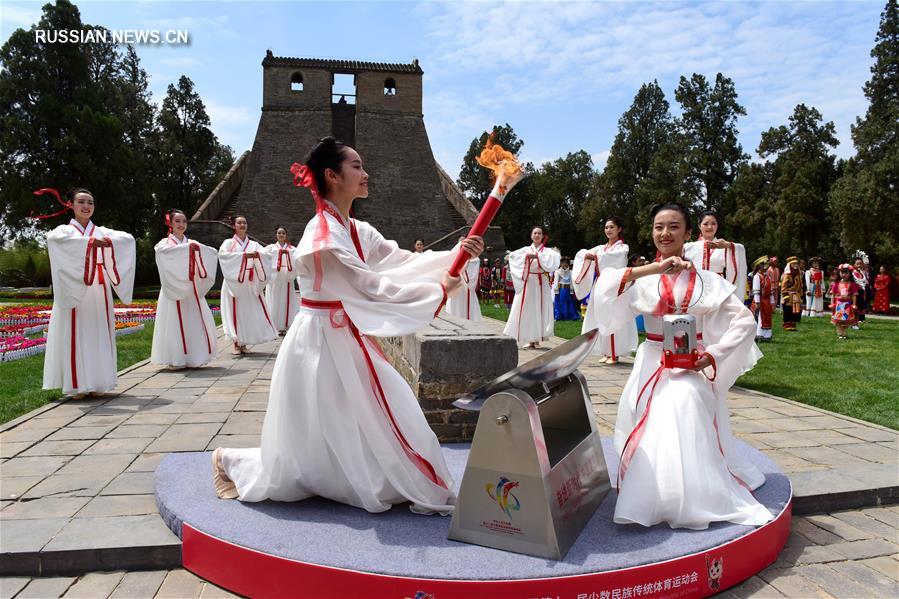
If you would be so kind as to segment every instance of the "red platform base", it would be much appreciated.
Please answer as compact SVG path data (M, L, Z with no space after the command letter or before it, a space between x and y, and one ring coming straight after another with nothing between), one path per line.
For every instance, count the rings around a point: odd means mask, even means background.
M233 592L250 597L346 598L447 599L545 598L560 599L630 599L680 597L706 597L742 582L774 562L785 544L790 532L792 505L791 500L774 520L741 537L713 548L662 562L624 569L550 578L503 580L478 580L409 578L337 568L287 559L243 547L205 534L185 523L182 529L184 567L205 579Z

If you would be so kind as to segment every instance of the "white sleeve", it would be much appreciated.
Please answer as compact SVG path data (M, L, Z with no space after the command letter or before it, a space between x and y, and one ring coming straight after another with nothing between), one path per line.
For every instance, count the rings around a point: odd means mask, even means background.
M47 243L53 287L53 302L64 308L72 308L77 306L83 298L87 288L84 282L84 272L90 238L73 234L69 226L61 225L49 233L47 237Z
M560 253L549 248L544 248L543 250L537 253L537 259L540 267L545 271L550 273L554 272L560 267L561 257Z
M127 233L101 227L100 232L112 242L112 248L100 248L104 256L107 272L114 270L118 279L111 287L124 304L130 304L132 300L136 261L136 244L133 236Z
M591 297L591 303L594 307L593 312L595 318L594 322L602 335L621 334L627 329L634 326L634 319L638 313L631 307L631 296L633 292L633 284L623 280L628 269L609 268L602 270L600 277L596 281Z
M742 301L746 296L747 266L745 248L742 244L733 242L733 247L728 249L729 256L726 257L725 271L725 275L728 281L735 285L736 289L735 296Z
M572 287L576 296L580 300L587 296L592 289L594 281L595 265L595 260L587 260L586 256L591 250L585 249L577 251L572 267Z
M704 314L703 333L705 339L711 343L705 349L715 360L716 371L715 386L721 389L729 389L735 382L738 377L753 366L754 362L748 363L751 355L756 329L756 322L751 312L732 294L714 311ZM712 374L708 368L707 373Z

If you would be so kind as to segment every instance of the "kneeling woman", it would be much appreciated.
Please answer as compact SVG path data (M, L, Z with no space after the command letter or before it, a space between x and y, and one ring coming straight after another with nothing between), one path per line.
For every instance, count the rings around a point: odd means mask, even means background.
M155 245L155 257L161 284L152 344L151 362L173 368L200 367L211 361L216 355L216 326L205 296L216 280L217 254L215 249L189 239L186 234L187 220L185 213L179 210L172 210L167 216L170 234Z
M637 350L634 367L619 402L614 439L616 451L621 455L614 522L650 526L664 522L673 528L703 529L716 520L759 526L773 517L750 493L764 483L764 474L735 455L726 399L727 391L744 371L751 367L756 324L750 311L733 294L734 286L717 274L697 268L680 256L691 227L688 212L680 204L666 204L653 209L653 238L661 260L644 266L624 269L604 268L591 300L599 303L597 324L601 334L610 334L631 323L636 315L643 314L648 339ZM694 369L661 368L663 315L686 312L697 317L697 337L703 351Z
M277 336L263 297L265 285L271 275L269 266L270 256L258 242L250 239L247 233L248 225L245 217L237 216L234 220L234 236L221 244L218 256L224 280L221 291L221 314L224 333L233 341L234 353L247 353L247 346L274 340Z
M442 308L448 295L464 290L463 279L446 274L455 252L411 253L385 238L370 225L349 217L354 199L368 197L368 177L357 152L329 137L316 144L304 166L293 165L297 182L311 189L317 213L308 224L296 252L302 305L281 346L274 369L260 449L218 449L212 454L217 495L252 502L265 500L296 501L315 495L375 512L387 511L394 504L410 501L413 512L449 514L455 501L451 478L437 439L431 430L409 385L385 358L373 336L407 335L426 325ZM461 244L474 257L483 252L483 240L472 237Z

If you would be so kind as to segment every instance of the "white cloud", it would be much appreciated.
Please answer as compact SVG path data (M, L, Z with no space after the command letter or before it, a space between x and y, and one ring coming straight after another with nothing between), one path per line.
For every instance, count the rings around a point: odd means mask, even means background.
M254 110L246 106L241 106L221 104L214 100L205 100L206 109L212 123L213 130L220 128L251 125L256 123L259 118L259 113L258 108Z

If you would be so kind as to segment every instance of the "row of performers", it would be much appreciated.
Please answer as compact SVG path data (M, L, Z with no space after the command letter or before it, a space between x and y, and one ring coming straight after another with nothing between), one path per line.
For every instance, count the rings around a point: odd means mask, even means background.
M151 353L152 363L178 368L203 366L216 357L216 326L205 296L215 282L217 268L220 264L224 279L221 295L223 329L238 354L246 351L247 345L269 341L288 329L300 306L293 287L297 274L294 251L283 228L277 231L278 242L264 247L248 238L246 218L236 217L233 237L224 241L218 251L186 237L187 219L183 212L175 210L165 217L171 232L155 246L155 256L161 283ZM95 199L89 189L70 190L66 204L75 214L68 224L57 226L47 237L54 292L42 381L45 389L61 388L64 393L77 397L114 390L117 370L113 292L125 303L131 302L135 268L135 240L130 234L95 225L92 220Z
M247 501L294 501L317 495L379 513L406 501L419 513L450 513L455 502L454 485L438 442L407 383L388 362L374 337L412 334L440 313L447 299L465 294L465 281L446 272L460 248L476 259L485 249L481 238L464 239L452 252L409 253L349 214L354 200L368 197L368 176L356 151L328 137L314 147L304 165L294 165L295 183L310 188L317 208L292 256L303 300L280 348L275 363L260 448L214 450L212 457L217 495ZM725 394L739 376L753 367L760 355L753 342L756 323L726 278L682 258L692 226L689 211L677 204L665 204L652 211L652 236L661 256L657 262L630 269L605 263L623 243L619 239L585 253L575 269L590 286L592 323L609 342L630 336L635 317L643 314L647 332L618 406L614 447L622 454L614 521L701 529L718 520L759 526L773 517L751 492L764 483L764 475L735 452ZM112 290L129 302L134 272L134 241L129 235L92 225L93 196L81 191L73 196L74 220L49 235L55 294L50 336L56 336L46 358L45 385L76 392L109 390L115 386L115 348L112 330ZM227 281L222 296L226 334L241 335L247 321L261 325L260 316L245 316L243 304L265 306L259 293L243 295L237 286L254 285L268 275L264 251L238 229L217 255ZM509 265L519 271L518 318L511 323L539 342L552 331L545 326L547 288L532 273L557 267L559 261L543 246L541 229L533 231L533 245L520 252ZM183 317L191 298L208 326L200 300L215 256L177 236L162 243L163 254L184 252L184 261L171 263L181 291L168 308ZM666 369L660 366L662 315L684 311L697 317L702 354L691 369ZM500 201L516 182L501 174L493 193ZM237 346L274 337L271 319L262 314L270 331L255 339L236 337ZM184 342L205 342L205 333L200 328L184 333ZM526 322L527 306L538 307L539 325ZM181 341L177 328L170 335Z

